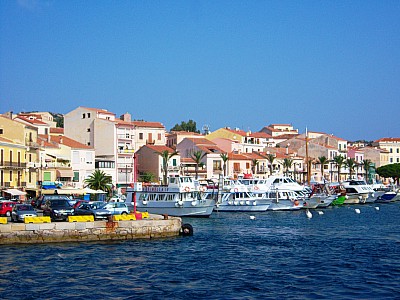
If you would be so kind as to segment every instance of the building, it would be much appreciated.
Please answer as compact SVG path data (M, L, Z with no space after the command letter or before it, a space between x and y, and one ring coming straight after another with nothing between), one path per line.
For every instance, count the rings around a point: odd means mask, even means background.
M64 127L65 135L85 145L93 147L96 153L95 162L96 169L101 169L112 178L113 184L117 187L125 187L136 180L134 169L135 164L134 160L136 151L141 147L148 144L155 145L165 145L166 141L165 136L165 128L160 122L132 121L130 114L126 113L117 119L115 114L104 109L79 107L64 116Z
M294 127L290 124L271 124L269 125L264 127L259 131L262 132L263 132L273 137L276 137L282 135L298 135L298 129L294 129Z
M153 145L149 144L143 146L136 152L137 168L139 178L147 173L153 174L155 181L161 183L163 178L164 171L163 167L163 157L159 154L166 150L171 154L175 152L175 150L169 147L161 145ZM180 174L181 166L181 160L179 155L174 155L170 157L168 162L167 177L172 176L177 176Z
M395 138L391 137L393 138L382 138L377 140L372 143L372 146L388 151L388 157L389 161L388 162L389 164L396 163L400 163L400 138Z

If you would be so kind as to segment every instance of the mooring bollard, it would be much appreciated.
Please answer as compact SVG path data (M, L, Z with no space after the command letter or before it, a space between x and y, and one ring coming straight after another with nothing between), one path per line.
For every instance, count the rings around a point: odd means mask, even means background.
M168 220L168 214L164 214L162 215L164 218L164 220Z

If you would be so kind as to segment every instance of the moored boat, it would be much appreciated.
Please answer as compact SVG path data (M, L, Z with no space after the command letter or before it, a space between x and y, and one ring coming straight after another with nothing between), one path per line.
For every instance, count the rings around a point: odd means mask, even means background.
M168 177L168 185L150 185L141 187L138 184L136 188L127 188L127 202L131 208L134 204L136 194L136 208L142 212L146 211L153 214L165 214L180 217L209 217L211 214L215 205L215 200L211 198L205 198L203 194L204 190L202 190L197 180L189 176Z

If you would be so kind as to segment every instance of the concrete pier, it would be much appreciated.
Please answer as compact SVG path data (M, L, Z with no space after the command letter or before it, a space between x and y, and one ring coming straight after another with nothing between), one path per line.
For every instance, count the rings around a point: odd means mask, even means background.
M15 223L0 224L0 244L30 244L60 242L95 241L116 240L127 240L145 238L145 239L179 236L182 225L182 218L172 217L164 218L163 216L151 215L148 219L129 221L105 221L83 222L65 222L37 223L33 224Z

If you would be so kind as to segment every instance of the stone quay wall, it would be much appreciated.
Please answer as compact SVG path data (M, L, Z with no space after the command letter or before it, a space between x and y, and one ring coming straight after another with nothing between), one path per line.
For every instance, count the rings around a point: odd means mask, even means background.
M0 244L30 244L60 242L70 242L118 240L144 239L170 237L178 236L180 233L182 222L181 218L171 217L166 219L153 217L147 219L131 221L105 221L83 222L63 222L41 223L32 224L16 223L0 224Z

